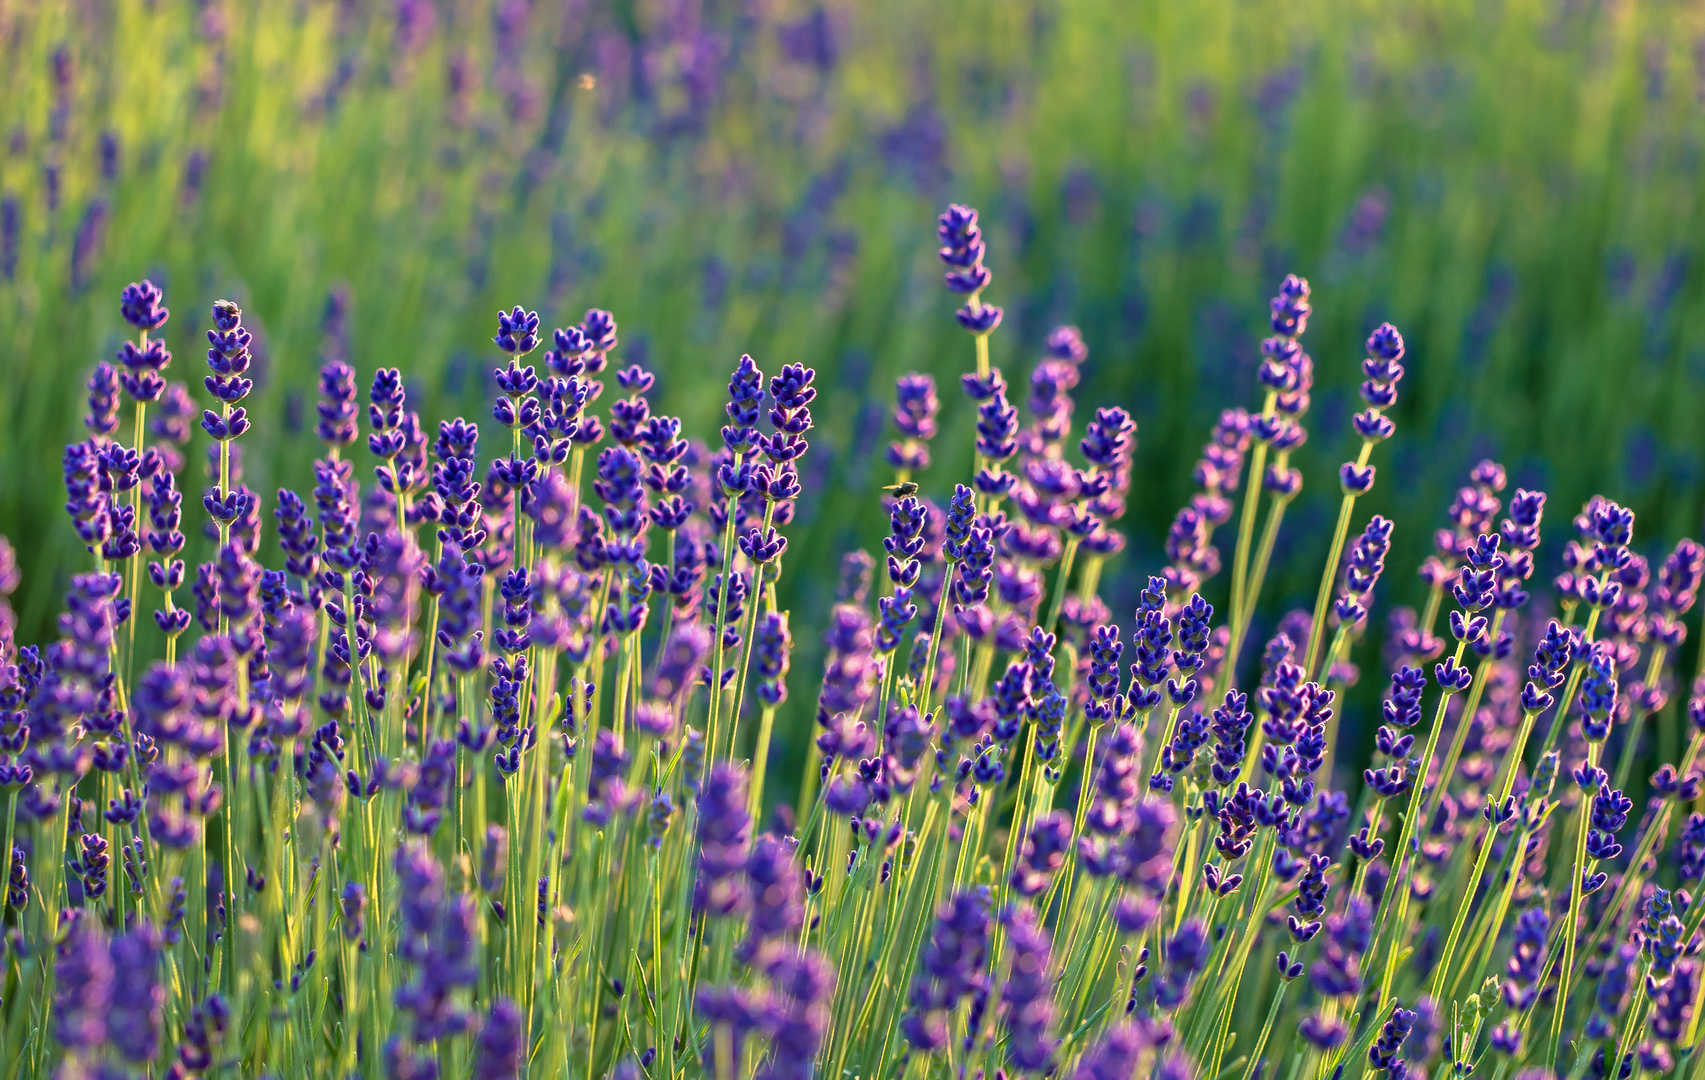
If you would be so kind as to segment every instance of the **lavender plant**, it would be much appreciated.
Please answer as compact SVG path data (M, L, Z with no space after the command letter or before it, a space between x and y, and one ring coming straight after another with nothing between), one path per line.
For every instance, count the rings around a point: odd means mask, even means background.
M253 339L235 303L214 302L201 428L211 440L208 554L182 608L188 390L164 380L162 293L147 281L125 289L120 309L139 335L89 379L88 438L66 448L66 507L87 550L52 643L19 644L0 605L0 782L4 803L5 958L0 1076L764 1077L1221 1077L1701 1075L1697 884L1705 870L1698 750L1705 744L1705 674L1680 670L1705 550L1683 539L1651 580L1626 509L1598 498L1581 513L1549 606L1532 596L1545 494L1517 489L1498 528L1503 470L1486 462L1459 495L1424 572L1433 601L1394 635L1388 684L1366 769L1349 768L1363 726L1339 720L1397 524L1372 514L1345 551L1402 376L1403 338L1387 323L1368 338L1357 437L1313 609L1280 627L1253 666L1238 662L1301 474L1291 463L1317 368L1298 343L1311 309L1307 282L1284 278L1258 372L1262 408L1222 415L1132 618L1122 626L1098 592L1104 568L1138 561L1115 530L1132 477L1133 420L1103 407L1072 442L1081 335L1062 327L1030 377L1025 421L987 347L998 322L976 211L953 205L939 220L940 255L974 349L975 468L964 484L930 474L940 400L927 376L898 380L892 491L867 507L889 524L874 598L869 554L849 556L816 694L788 692L797 622L779 590L811 442L814 369L737 361L715 454L652 408L653 372L619 360L616 319L600 309L552 333L523 305L498 313L492 421L509 435L482 467L480 423L447 418L430 443L398 369L373 373L363 425L354 369L339 355L322 368L314 491L271 499L280 563L264 566L261 500L239 477ZM1236 518L1224 619L1215 624L1216 530ZM772 767L786 743L809 745L804 782L790 792ZM595 413L607 370L625 395ZM1432 635L1447 598L1451 653ZM18 582L0 543L0 597Z

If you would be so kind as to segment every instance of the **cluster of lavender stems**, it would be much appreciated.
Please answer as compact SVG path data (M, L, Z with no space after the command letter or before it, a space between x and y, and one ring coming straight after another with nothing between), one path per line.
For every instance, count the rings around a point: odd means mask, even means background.
M1546 600L1533 596L1547 500L1483 461L1454 496L1422 572L1425 606L1391 611L1384 655L1359 657L1397 524L1358 514L1405 375L1403 338L1386 323L1368 337L1339 508L1313 609L1292 612L1243 660L1286 511L1304 482L1290 455L1302 442L1316 364L1300 346L1311 310L1308 282L1288 275L1272 301L1254 409L1228 407L1214 426L1164 552L1123 625L1098 595L1103 570L1130 567L1121 532L1137 428L1123 408L1099 408L1074 439L1075 387L1090 350L1073 327L1052 332L1020 404L988 347L1000 322L976 211L956 204L939 217L940 256L976 359L962 381L977 423L973 473L957 482L930 474L942 402L929 375L897 380L883 553L845 557L816 694L789 693L796 620L778 605L812 422L814 370L739 358L714 450L652 407L653 373L621 359L616 318L601 309L552 332L521 305L498 314L492 421L444 420L432 438L393 368L364 379L338 354L321 370L314 489L266 498L241 480L252 340L234 303L212 304L201 387L168 381L164 296L148 281L124 289L120 310L135 335L90 375L86 438L66 447L66 508L87 554L51 644L18 645L6 596L19 579L9 545L0 542L0 788L5 800L0 1076L654 1077L1189 1078L1705 1076L1699 1041L1705 826L1697 758L1705 740L1705 671L1679 668L1705 567L1705 547L1684 539L1650 563L1636 545L1632 512L1596 496L1573 521ZM182 514L198 402L207 444L202 539L193 545ZM1345 692L1373 664L1390 684L1373 723L1342 723ZM805 748L797 799L783 803L770 758ZM1228 564L1214 538L1236 518ZM1346 764L1374 728L1365 768Z

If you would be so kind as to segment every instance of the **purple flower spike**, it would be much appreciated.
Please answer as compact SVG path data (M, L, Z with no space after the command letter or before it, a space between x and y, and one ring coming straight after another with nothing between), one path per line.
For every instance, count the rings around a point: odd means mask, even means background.
M950 291L969 295L969 299L956 313L956 318L965 329L974 334L986 335L998 326L1002 315L1001 308L980 303L978 295L991 281L991 272L982 264L985 248L975 209L954 203L938 218L938 238L943 245L938 252L940 258L949 268L944 279Z
M499 329L493 340L500 350L515 357L524 356L536 349L539 343L539 315L535 312L528 312L518 305L509 311L498 313Z
M54 1033L61 1045L72 1051L96 1049L106 1038L112 999L114 968L105 935L92 918L76 918L64 942L58 947L55 962L56 981L52 1015Z
M985 891L958 892L938 908L930 939L920 955L917 975L908 996L909 1008L899 1027L913 1048L927 1052L941 1049L949 1038L945 1016L951 1016L964 999L988 992L989 977L986 971L990 930L989 900Z
M472 1075L477 1080L515 1080L520 1076L525 1052L525 1027L522 1015L517 1006L507 998L499 997L493 1002L487 1019L476 1041Z
M1084 341L1080 330L1075 326L1066 325L1058 327L1051 331L1046 342L1046 352L1049 357L1070 362L1075 365L1081 365L1088 356L1088 348Z
M165 995L161 969L163 939L158 929L144 920L133 929L113 939L110 950L114 974L112 1009L107 1022L108 1039L127 1061L140 1065L154 1060L158 1057Z
M718 917L725 917L745 910L750 902L749 888L743 877L751 842L751 821L746 809L747 778L742 768L727 762L718 762L712 769L699 795L699 873L694 892L694 910Z
M84 418L84 424L91 435L98 439L109 437L117 431L119 422L118 416L120 380L117 370L109 363L103 361L97 364L87 383L89 412Z
M138 283L131 283L123 288L120 299L121 313L125 321L137 329L144 332L156 330L166 322L170 311L163 305L163 292L148 279Z
M891 467L919 473L928 468L930 461L928 443L937 432L936 416L940 406L934 379L927 374L909 373L899 377L896 384L896 402L893 414L894 422L902 438L890 443L886 453L886 460Z

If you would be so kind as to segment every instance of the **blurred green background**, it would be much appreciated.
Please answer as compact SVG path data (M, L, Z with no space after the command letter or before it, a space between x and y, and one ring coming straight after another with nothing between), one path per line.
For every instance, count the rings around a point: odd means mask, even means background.
M943 428L925 490L942 493L968 466L972 413L954 384L972 358L934 260L933 216L951 199L981 208L1003 325L993 338L995 362L1021 381L1053 324L1078 323L1092 348L1078 405L1124 404L1141 423L1126 556L1107 586L1116 613L1128 612L1133 576L1159 568L1165 526L1191 491L1190 466L1219 408L1258 404L1254 362L1268 298L1286 270L1312 280L1316 313L1305 342L1318 366L1302 497L1291 512L1269 598L1272 611L1311 595L1336 499L1335 464L1349 454L1360 342L1374 323L1390 318L1411 343L1396 438L1376 455L1382 478L1367 506L1399 522L1386 597L1414 600L1416 566L1468 466L1488 454L1553 495L1546 575L1570 512L1596 490L1637 507L1641 548L1700 529L1705 351L1701 150L1705 127L1705 7L1570 0L1199 0L1186 4L1046 0L642 0L69 2L0 0L0 531L17 541L26 581L16 598L26 641L47 637L68 574L85 563L60 510L59 453L81 430L83 379L120 339L117 290L144 275L166 285L173 378L198 378L209 301L237 298L262 342L245 479L255 490L311 485L313 383L328 293L348 288L350 355L365 380L376 366L401 366L427 423L458 413L485 417L495 308L521 302L559 326L600 305L620 319L623 354L659 371L658 408L711 435L728 368L745 351L767 368L802 360L820 371L818 427L787 576L802 644L815 640L838 553L874 536L892 377L916 368L942 379Z

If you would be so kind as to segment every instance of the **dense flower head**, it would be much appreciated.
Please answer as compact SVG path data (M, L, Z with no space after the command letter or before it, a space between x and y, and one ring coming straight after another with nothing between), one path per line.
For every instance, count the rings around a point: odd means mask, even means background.
M121 292L120 302L121 314L126 322L140 331L153 331L164 325L169 316L169 310L164 306L164 292L149 279L124 286Z
M170 363L171 355L166 349L162 340L155 338L140 344L127 340L120 344L117 355L120 365L119 380L126 394L137 402L150 403L158 401L167 390L167 383L161 373Z
M1585 674L1581 682L1581 706L1583 714L1583 732L1590 741L1601 741L1609 735L1611 717L1616 705L1619 690L1617 678L1615 652L1608 642L1593 643L1585 660Z
M757 427L765 398L764 375L749 355L742 355L729 382L729 398L725 408L729 423L722 428L722 439L729 452L736 455L744 454L757 444L761 435ZM725 491L729 486L728 479L723 479Z
M949 290L959 294L969 294L970 299L956 314L961 325L971 333L986 334L998 326L1002 313L1000 308L980 303L978 295L989 283L992 276L982 262L986 251L976 209L954 203L938 217L937 237L942 246L937 253L947 268L945 281Z
M694 891L694 909L714 916L727 916L745 910L750 900L749 887L743 876L751 843L751 820L746 808L747 780L745 772L735 765L724 762L713 767L698 796L699 812L698 837L699 841L698 876Z
M509 310L498 312L498 331L493 340L501 351L516 356L523 356L533 351L539 345L539 315L535 312L528 312L518 305Z
M1280 284L1278 294L1270 300L1271 326L1273 333L1282 337L1295 339L1305 331L1307 318L1313 312L1308 302L1310 287L1308 281L1293 274L1287 274Z

